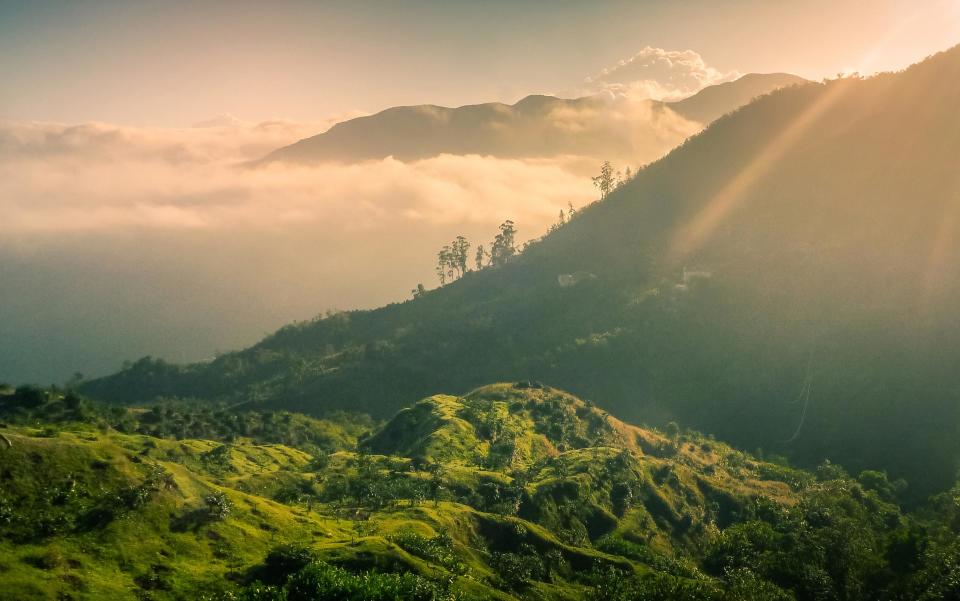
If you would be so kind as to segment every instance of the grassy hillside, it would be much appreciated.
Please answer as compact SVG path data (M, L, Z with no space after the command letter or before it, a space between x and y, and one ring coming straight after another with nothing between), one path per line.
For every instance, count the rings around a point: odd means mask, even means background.
M953 590L948 571L958 565L955 535L957 509L944 498L929 508L942 530L924 529L927 522L900 513L895 488L881 473L866 473L854 481L838 467L827 463L814 474L759 460L675 425L667 433L631 426L566 393L532 383L488 385L463 397L439 395L418 402L366 436L356 450L303 451L239 438L230 443L126 434L77 422L0 428L0 595L17 599L540 599L895 599Z
M87 384L85 391L104 400L149 402L156 396L205 398L321 414L338 408L355 408L382 417L419 398L442 391L463 393L488 381L526 379L554 382L628 419L662 425L675 419L746 448L786 455L810 467L829 457L855 469L879 468L909 479L916 497L951 486L960 455L957 364L960 360L960 331L954 314L960 302L960 240L954 234L960 130L954 115L960 99L960 49L953 49L903 72L865 80L846 79L779 90L722 119L506 265L466 274L461 280L409 302L286 327L251 348L202 364L175 366L146 358L124 372ZM896 443L896 452L877 453L877 445Z

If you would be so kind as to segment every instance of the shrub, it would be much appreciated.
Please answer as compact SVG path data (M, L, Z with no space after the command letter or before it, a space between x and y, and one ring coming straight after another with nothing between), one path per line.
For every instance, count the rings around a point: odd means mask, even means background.
M287 601L313 601L324 599L343 601L393 601L401 599L405 601L439 601L451 598L448 591L439 585L414 574L397 574L370 572L353 574L341 568L318 562L309 565L290 577L284 589Z
M276 547L269 552L262 566L255 571L257 578L266 584L277 585L283 584L289 577L313 562L317 559L315 552L311 548L298 544L289 544Z
M532 580L544 580L548 575L543 562L536 550L527 544L522 544L518 553L506 552L495 552L491 554L490 565L498 574L506 586L515 591L522 590L530 585Z
M227 496L222 492L216 492L205 497L204 500L207 510L209 518L213 520L223 520L228 517L232 509L232 504Z
M390 541L412 554L439 565L456 574L463 574L467 572L467 566L455 555L452 540L446 532L440 532L436 537L428 538L411 531L403 531L388 537Z

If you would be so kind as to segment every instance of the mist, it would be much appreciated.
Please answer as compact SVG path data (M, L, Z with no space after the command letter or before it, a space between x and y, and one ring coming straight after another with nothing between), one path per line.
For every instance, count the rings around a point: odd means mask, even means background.
M365 308L406 299L419 282L434 288L435 251L461 233L475 243L489 243L503 219L514 219L523 240L541 235L569 203L580 207L595 197L587 172L598 163L588 156L521 159L445 155L406 163L391 158L354 164L248 167L248 162L283 144L318 131L324 125L278 122L255 125L220 119L210 126L172 130L90 124L79 126L11 122L0 124L0 209L4 231L0 243L0 341L0 381L62 382L77 371L89 377L117 370L124 361L150 355L178 362L201 360L249 344L287 322L310 318L329 309Z

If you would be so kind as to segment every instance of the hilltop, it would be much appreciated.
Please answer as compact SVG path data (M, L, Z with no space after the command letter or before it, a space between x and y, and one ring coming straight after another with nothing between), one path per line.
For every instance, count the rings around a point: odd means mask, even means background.
M916 522L896 507L896 486L879 473L862 473L857 481L829 462L814 474L757 459L717 441L673 425L665 432L629 425L567 393L536 383L487 385L464 396L437 395L419 401L355 442L340 437L340 445L309 453L280 444L240 438L227 442L121 433L97 420L48 422L35 410L28 425L0 426L0 589L23 599L69 598L210 599L558 599L689 599L695 601L814 598L843 593L845 599L896 598L898 594L945 591L939 554L950 550L937 530L920 537ZM16 423L26 418L23 411L2 404L2 417Z

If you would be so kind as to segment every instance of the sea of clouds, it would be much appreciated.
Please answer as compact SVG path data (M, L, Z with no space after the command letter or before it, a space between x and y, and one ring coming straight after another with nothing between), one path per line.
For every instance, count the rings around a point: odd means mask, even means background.
M604 107L549 116L556 127L576 132L585 127L623 137L623 156L556 156L520 158L444 155L408 162L388 158L352 164L250 165L270 151L327 129L334 122L300 123L285 121L249 123L227 116L187 128L130 127L104 123L71 124L0 121L0 381L61 382L76 371L93 376L117 370L123 360L153 355L176 361L200 360L214 353L247 345L286 322L309 318L328 309L373 307L407 298L418 283L435 286L434 263L437 250L461 233L473 243L489 244L502 220L513 219L523 240L540 236L570 203L580 208L597 197L589 177L607 157L635 166L658 157L701 127L666 111L652 111L646 94L618 94ZM622 92L624 77L657 82L671 94L687 93L727 77L706 67L697 56L647 50L591 79L592 86Z

